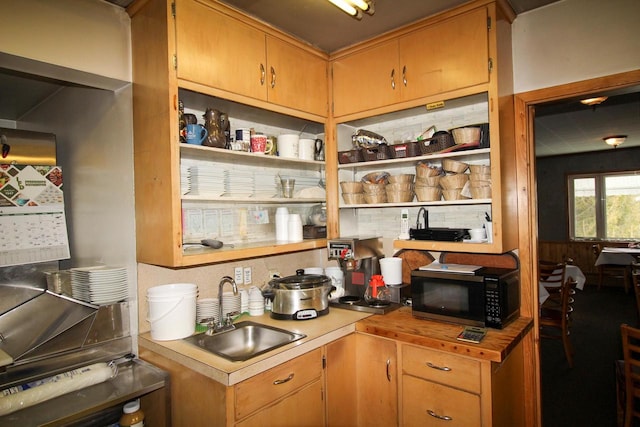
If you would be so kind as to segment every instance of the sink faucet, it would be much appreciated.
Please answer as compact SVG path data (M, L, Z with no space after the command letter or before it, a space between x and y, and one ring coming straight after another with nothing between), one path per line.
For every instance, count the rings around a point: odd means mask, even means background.
M214 328L210 328L206 333L210 335L216 332L220 332L226 330L234 329L235 328L233 324L232 315L235 313L228 313L226 319L223 319L223 293L224 285L227 283L231 285L234 295L238 295L238 290L236 282L232 278L228 276L223 276L219 283L218 298L218 321Z

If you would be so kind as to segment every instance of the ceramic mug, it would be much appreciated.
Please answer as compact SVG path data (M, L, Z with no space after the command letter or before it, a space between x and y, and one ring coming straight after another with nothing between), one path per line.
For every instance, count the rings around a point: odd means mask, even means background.
M188 144L201 145L208 135L208 132L205 127L199 124L186 124L186 133L185 137Z
M256 134L252 136L250 141L251 145L251 152L257 153L266 154L267 151L271 151L272 142L264 135L260 134Z
M298 158L302 160L314 160L315 148L315 140L311 139L301 138L298 143Z
M278 137L278 156L286 158L298 158L299 136L296 134L283 134Z

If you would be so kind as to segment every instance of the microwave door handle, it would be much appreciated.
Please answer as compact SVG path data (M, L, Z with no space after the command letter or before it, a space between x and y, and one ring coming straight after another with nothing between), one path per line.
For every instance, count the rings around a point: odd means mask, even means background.
M447 372L451 371L451 368L444 366L446 367L442 367L432 364L431 362L427 362L426 365L431 368L434 369Z

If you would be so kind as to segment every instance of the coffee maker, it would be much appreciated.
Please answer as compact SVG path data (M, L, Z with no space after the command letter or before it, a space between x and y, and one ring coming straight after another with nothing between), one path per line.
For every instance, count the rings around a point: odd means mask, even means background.
M372 276L381 274L379 260L384 257L382 241L381 237L347 237L345 238L331 239L327 241L328 259L337 261L344 274L345 295L336 301L332 301L330 305L337 307L361 311L383 314L400 306L395 302L383 307L369 306L364 299L365 290Z

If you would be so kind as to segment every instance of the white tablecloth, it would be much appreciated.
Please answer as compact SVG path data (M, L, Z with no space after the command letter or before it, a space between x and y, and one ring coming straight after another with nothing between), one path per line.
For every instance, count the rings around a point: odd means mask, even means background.
M640 249L636 248L627 248L605 247L601 252L596 260L595 264L596 266L604 264L625 265L630 265L631 263L636 261L636 256L640 254Z
M572 265L566 265L565 279L571 278L575 280L577 284L576 288L582 291L586 282L586 278L582 271L581 271L579 267ZM549 292L545 289L545 282L539 282L539 300L541 305L549 296ZM552 287L548 283L547 286Z

